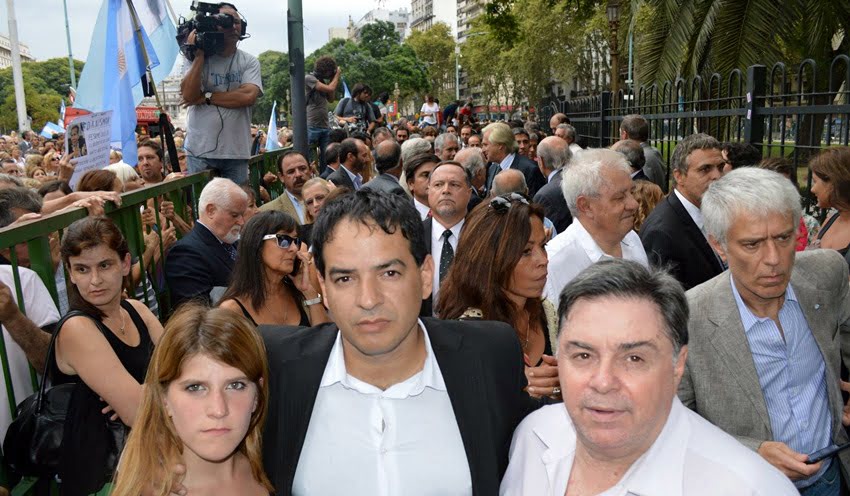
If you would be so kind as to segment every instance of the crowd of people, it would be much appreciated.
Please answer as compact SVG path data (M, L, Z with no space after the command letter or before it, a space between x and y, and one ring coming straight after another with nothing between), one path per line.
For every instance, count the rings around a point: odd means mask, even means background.
M467 105L440 106L428 95L418 121L388 122L384 98L362 83L330 111L342 70L324 56L307 77L308 135L316 153L285 150L257 188L248 187L242 151L251 141L243 108L263 90L249 77L254 63L235 50L209 57L208 65L225 71L235 58L246 78L218 80L222 87L205 92L203 52L187 65L185 100L197 110L187 134L178 134L181 171L168 171L164 151L156 141L139 140L137 168L121 162L87 173L70 187L75 165L59 140L42 140L30 133L1 138L0 228L71 208L87 208L90 214L50 239L59 305L31 269L26 245L0 252L0 313L14 394L32 392L28 366L45 371L52 384L76 383L65 420L57 473L64 495L89 495L111 486L112 495L233 494L646 495L842 495L850 490L850 450L812 459L817 451L849 442L850 406L844 399L850 351L850 147L830 147L811 159L812 193L826 216L822 225L802 212L796 169L784 158L762 158L754 148L695 133L679 141L668 161L650 144L649 123L638 114L623 117L619 140L608 148L584 149L566 114L556 114L548 121L477 122ZM122 193L208 168L218 171L189 208L157 196L139 208L144 250L130 252L128 237L103 211L105 202L120 204ZM240 128L217 153L198 157L197 147L218 146L209 128L220 119ZM12 421L8 404L0 415L3 437ZM233 48L243 32L239 21L226 38ZM158 288L168 288L167 307L155 298ZM224 3L221 11L238 20L236 8ZM16 288L22 293L27 312L18 310Z

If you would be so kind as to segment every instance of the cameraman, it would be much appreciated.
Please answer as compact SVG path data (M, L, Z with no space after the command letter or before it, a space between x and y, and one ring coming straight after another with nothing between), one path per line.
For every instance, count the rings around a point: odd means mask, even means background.
M221 176L240 184L247 183L249 161L251 149L251 108L262 93L260 65L256 57L237 49L237 44L244 36L242 19L233 4L223 2L218 4L218 12L232 17L233 25L228 29L218 26L218 31L224 33L224 42L216 53L208 54L195 44L197 34L194 29L188 36L186 44L190 51L194 46L194 59L185 63L181 91L184 106L188 106L186 148L189 173L213 168Z
M369 86L362 83L358 83L354 85L351 94L351 98L343 98L338 104L334 112L338 119L342 123L347 123L348 132L358 131L365 131L370 133L375 126L376 119L370 102L372 94L372 90Z

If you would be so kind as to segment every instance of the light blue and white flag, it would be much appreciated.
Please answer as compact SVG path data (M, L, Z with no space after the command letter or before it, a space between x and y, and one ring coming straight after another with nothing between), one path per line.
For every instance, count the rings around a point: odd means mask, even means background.
M136 116L135 108L143 98L141 79L147 69L140 37L146 50L154 81L161 81L172 71L179 49L175 38L176 30L171 19L167 14L166 0L104 0L95 25L88 57L78 85L74 107L96 112L113 110L111 137L112 144L121 147L126 164L137 165L137 155L135 138ZM134 29L131 5L135 7L139 22L139 32Z
M57 122L64 130L64 123L66 108L64 97L61 102L61 103L59 111L59 118Z
M277 139L276 112L276 101L274 101L267 132L266 143L265 147L266 151L271 151L279 148L279 145Z
M351 98L351 94L347 85L343 78L342 82L344 91L344 98Z

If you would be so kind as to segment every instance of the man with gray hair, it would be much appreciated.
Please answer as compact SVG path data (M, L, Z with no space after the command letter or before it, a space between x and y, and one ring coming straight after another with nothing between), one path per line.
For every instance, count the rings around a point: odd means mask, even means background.
M705 225L711 244L730 269L689 291L691 343L687 366L678 393L683 403L758 453L792 480L803 495L847 494L842 481L850 471L850 452L845 451L810 464L809 455L823 448L849 442L844 427L850 425L850 406L844 406L841 391L850 389L840 378L841 362L850 363L850 298L847 263L833 250L795 251L796 234L801 216L800 194L790 181L778 173L758 168L743 168L732 171L709 187L702 199Z
M435 154L443 161L450 161L455 159L455 156L459 150L459 141L457 136L453 133L445 133L438 135L434 142L434 146Z
M490 164L487 177L486 188L489 192L494 176L500 171L510 168L519 170L525 175L530 195L533 196L546 182L535 163L517 152L518 147L510 127L503 123L493 123L484 128L483 133L482 149Z
M572 216L564 198L561 186L562 182L562 172L572 158L572 154L564 140L551 135L543 140L538 144L536 159L539 169L547 180L547 184L540 189L534 197L534 202L541 204L544 208L545 216L552 220L557 232L564 232L572 222Z
M725 433L685 407L675 394L689 361L688 305L681 285L665 272L621 259L604 260L577 276L561 293L557 344L558 368L564 403L546 406L527 416L514 432L508 467L500 488L500 495L625 494L675 494L692 496L747 495L792 496L798 492L780 472Z
M723 264L709 245L705 231L701 206L702 197L709 185L721 177L725 162L721 154L721 143L712 137L701 133L688 136L677 145L672 157L673 177L675 181L674 191L663 199L647 217L640 231L640 237L652 265L669 267L673 275L682 283L686 290L698 285L724 271Z
M570 150L573 154L579 154L583 149L576 143L577 139L577 133L575 128L572 125L564 123L566 124L559 124L555 131L555 135L567 142Z
M171 295L172 308L187 300L198 299L207 303L215 303L229 283L237 252L236 246L244 220L243 216L247 207L247 194L234 182L225 178L213 178L202 190L199 200L199 218L190 233L175 243L166 255L165 266L165 275Z
M607 149L589 149L576 156L563 173L562 192L574 220L569 227L546 245L549 262L549 268L544 294L557 308L560 292L576 275L589 266L605 258L622 258L635 261L648 267L648 261L639 237L633 230L638 205L632 194L633 185L630 176L630 168L621 154Z
M482 151L478 148L472 147L468 147L461 150L456 154L455 159L459 163L470 172L472 185L471 188L472 192L468 209L470 211L481 202L484 196L484 187L486 179L486 163Z
M643 149L637 141L633 140L621 140L613 144L610 149L622 153L633 170L631 176L633 181L642 180L649 181L643 170L646 162Z
M644 173L650 181L658 185L665 194L668 190L667 178L663 159L660 152L648 143L649 138L650 128L648 121L640 115L636 114L631 114L624 117L620 127L620 139L624 140L628 139L637 141L643 149L646 162L643 168Z

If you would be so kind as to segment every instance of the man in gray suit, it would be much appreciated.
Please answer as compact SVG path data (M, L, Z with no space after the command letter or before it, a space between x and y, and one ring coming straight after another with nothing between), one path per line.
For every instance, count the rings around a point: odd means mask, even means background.
M381 142L375 149L376 165L379 175L364 185L363 189L372 191L405 195L406 194L399 181L399 177L401 174L401 147L394 139L389 139Z
M660 152L648 143L650 128L648 121L640 115L636 114L626 115L620 125L620 139L624 140L628 139L637 141L643 149L645 158L645 164L642 169L647 179L656 184L666 193L668 190L668 185L664 162Z
M678 392L683 403L757 452L794 482L803 495L842 494L841 472L847 481L850 453L846 451L815 464L807 464L808 455L828 446L849 441L843 426L850 424L850 414L843 404L840 390L849 386L840 380L841 359L850 364L850 300L847 265L838 253L828 249L795 254L795 237L801 216L800 195L791 182L775 172L753 168L741 168L712 183L702 200L706 231L713 247L730 269L687 292L691 309L689 354L685 373Z

